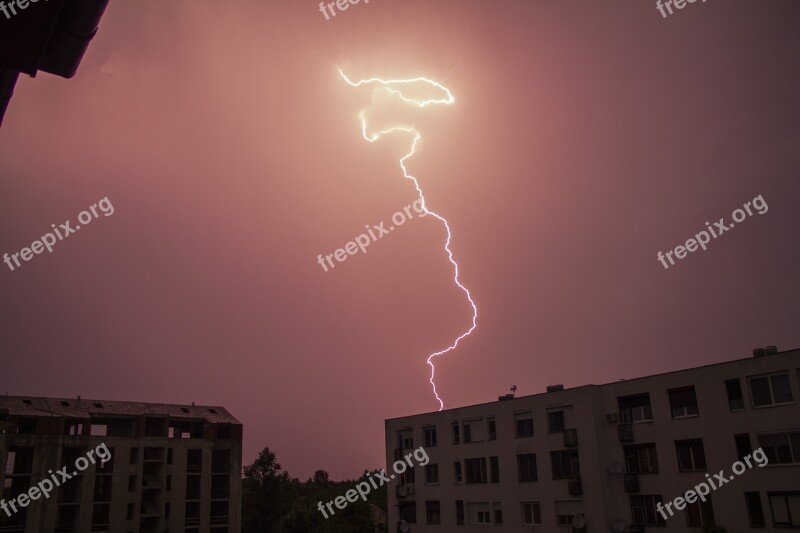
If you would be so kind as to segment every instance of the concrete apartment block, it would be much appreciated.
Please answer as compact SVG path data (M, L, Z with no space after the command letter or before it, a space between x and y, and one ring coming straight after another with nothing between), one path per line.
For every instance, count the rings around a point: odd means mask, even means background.
M730 533L749 531L780 531L800 525L800 349L779 353L775 347L754 350L754 357L641 378L566 389L557 385L540 394L522 397L502 396L495 402L387 420L385 424L388 472L393 462L421 444L426 449L431 463L399 476L389 487L389 531L427 533L456 531L551 533L634 531L691 532L715 521ZM697 501L664 520L656 506L666 504L723 469L729 478L732 464L761 446L770 464L748 469L711 493L706 503Z
M46 499L40 498L10 517L0 510L0 530L4 533L67 533L71 532L148 533L178 532L193 533L239 533L241 529L241 493L242 425L222 407L159 404L94 400L0 396L0 480L4 484L3 499L8 502L64 466L73 473L76 459L104 443L113 455L108 463L96 462L73 478L65 481Z

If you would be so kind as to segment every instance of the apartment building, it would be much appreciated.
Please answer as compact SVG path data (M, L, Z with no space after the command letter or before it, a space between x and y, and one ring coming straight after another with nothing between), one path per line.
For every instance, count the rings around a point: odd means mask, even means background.
M522 397L504 396L495 402L387 420L385 425L387 468L414 448L423 445L431 461L425 466L407 470L389 485L389 523L392 531L428 533L458 531L548 533L630 531L698 531L712 523L726 527L728 533L751 531L780 531L800 525L800 350L780 352L769 346L744 359L601 385L590 385L567 389L557 385L540 394ZM729 480L700 501L696 497L664 511L666 504L722 471ZM769 463L762 467L749 458L752 466L732 474L732 465L761 447Z
M8 503L17 497L17 513L0 511L0 533L67 533L72 532L147 533L239 533L241 529L241 491L242 425L224 408L215 406L173 405L97 400L0 396L0 479L3 483L3 500ZM63 467L68 475L48 498L40 497L23 508L18 497L45 479L59 479L53 474ZM90 452L104 444L111 457L105 462ZM75 468L75 464L86 464L86 469Z

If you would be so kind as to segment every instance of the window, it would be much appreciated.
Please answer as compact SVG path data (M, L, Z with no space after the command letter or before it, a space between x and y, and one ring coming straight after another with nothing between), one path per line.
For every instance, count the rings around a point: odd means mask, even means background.
M551 458L553 479L572 479L580 476L579 459L578 450L564 450L560 451L551 451Z
M456 445L460 443L460 430L459 423L457 422L453 422L451 426L452 430L452 444Z
M403 473L399 475L399 483L402 485L411 485L415 484L415 474L416 470L413 468L407 468Z
M514 417L515 421L515 432L516 437L529 437L533 436L533 425L532 412L528 410L527 412L515 413Z
M426 501L426 524L433 525L437 525L441 524L440 502L437 500L435 501Z
M133 520L135 515L135 504L133 503L129 503L128 505L127 503L127 508L126 519L129 520Z
M457 525L464 525L465 521L464 504L463 500L456 500L456 511Z
M665 521L661 514L657 512L657 505L663 501L662 495L637 495L630 497L631 509L633 523L637 525L665 525Z
M494 517L494 525L502 525L503 523L502 505L501 502L494 502L492 505Z
M453 463L454 467L454 482L457 483L461 483L462 481L462 471L461 462L457 461Z
M129 464L133 465L137 464L138 461L139 449L138 447L134 447L130 449L130 455Z
M478 511L477 514L477 524L481 525L482 524L486 525L487 524L491 524L491 517L489 511Z
M473 442L472 439L472 435L471 428L470 424L466 423L464 423L463 428L463 434L464 438L463 440L465 444Z
M764 435L758 435L759 443L765 454L770 464L791 464L800 463L800 432Z
M762 504L759 492L746 492L744 494L749 523L750 527L765 527L766 525Z
M110 505L105 503L93 505L92 520L92 531L106 531L109 527Z
M128 490L130 492L134 492L136 489L137 476L133 475L129 475Z
M495 457L490 457L490 479L491 483L499 483L499 461L498 457L494 456Z
M414 447L413 433L411 429L407 429L403 430L397 430L398 449L404 450L413 449Z
M429 464L425 466L425 484L437 484L439 481L439 473L438 464Z
M618 399L620 412L620 421L623 423L647 422L652 421L652 413L649 394L646 393L638 395L620 398Z
M485 435L484 433L486 426L483 419L474 419L462 422L463 430L463 442L466 443L481 442L485 440Z
M738 459L743 459L744 457L752 454L752 448L749 436L749 434L746 433L734 435L735 442L737 453Z
M729 404L730 411L744 410L744 402L740 380L738 378L725 381Z
M771 493L767 493L771 511L774 526L789 526L796 527L800 526L800 492L775 492Z
M706 464L702 439L688 441L676 441L676 447L678 458L679 469L682 471L688 471L706 469Z
M640 474L658 473L658 464L656 450L656 445L653 443L631 446L626 446L623 448L625 456L625 461L627 473Z
M487 483L487 477L486 458L473 458L471 459L465 459L466 479L466 484L476 484Z
M399 520L407 522L411 524L416 524L416 502L401 502L398 504L399 512Z
M548 429L549 433L558 433L563 432L565 428L565 424L564 411L558 410L560 411L552 411L548 412Z
M423 428L424 441L424 445L426 448L431 447L437 447L437 435L435 426L431 426Z
M793 400L788 373L782 373L765 376L751 377L749 379L753 405L755 407L762 407L783 404L792 402Z
M668 391L672 415L673 419L698 416L698 409L695 390L693 386L674 389Z
M522 518L523 526L536 525L541 525L541 507L540 502L536 501L534 502L521 502L522 512Z
M522 454L517 456L518 464L518 478L519 482L528 482L537 481L538 478L537 473L536 454Z
M687 526L700 526L713 525L715 522L713 508L711 501L711 496L709 495L705 501L696 501L693 503L687 503L685 514Z
M487 426L488 440L496 440L497 436L495 419L492 416L487 419Z

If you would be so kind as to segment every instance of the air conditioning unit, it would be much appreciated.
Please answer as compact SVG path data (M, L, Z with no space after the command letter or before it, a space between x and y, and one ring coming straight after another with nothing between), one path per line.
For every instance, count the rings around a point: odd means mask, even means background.
M408 533L411 531L411 527L409 523L403 520L399 522L398 523L398 532L401 533Z
M633 441L633 433L632 424L620 424L618 427L618 434L620 442L629 442Z
M399 498L413 497L415 493L415 487L412 485L398 485L396 488L396 496Z
M610 413L606 414L606 421L610 423L615 423L617 420L617 413L613 412L615 413Z

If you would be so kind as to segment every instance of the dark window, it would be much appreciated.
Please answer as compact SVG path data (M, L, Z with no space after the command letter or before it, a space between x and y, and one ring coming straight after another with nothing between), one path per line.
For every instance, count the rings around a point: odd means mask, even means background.
M203 449L188 449L187 454L187 473L202 473Z
M464 525L465 521L464 508L464 504L463 500L456 500L456 509L457 521L457 525Z
M463 429L464 443L471 443L472 441L472 435L471 428L470 424L466 423L463 425Z
M523 526L536 525L541 524L541 507L540 502L522 502L521 506L522 508L522 518Z
M33 417L20 417L18 420L18 427L17 434L36 434L37 419Z
M415 484L415 468L409 468L403 472L400 476L399 481L400 479L400 484Z
M628 473L642 474L653 473L658 473L658 465L656 447L653 442L648 444L625 446L624 449L626 468Z
M416 502L400 502L398 506L399 508L399 516L400 520L412 524L416 524Z
M528 482L537 481L538 477L537 469L536 456L535 454L523 454L517 455L518 463L518 478L519 482Z
M747 492L744 493L750 528L751 527L765 527L766 525L764 513L759 492Z
M171 448L170 447L167 451L167 465L172 465L173 461L173 449Z
M580 476L579 457L577 450L564 450L560 451L551 451L551 458L553 479L572 479Z
M111 502L112 484L112 475L100 475L95 477L94 490L94 502Z
M434 464L429 464L425 466L425 482L430 484L439 483L439 475L438 464L432 463Z
M92 520L92 531L104 531L109 529L110 505L106 503L93 505Z
M713 508L711 500L711 496L706 496L706 502L696 501L693 503L687 503L685 514L687 526L704 526L713 525L715 522Z
M441 524L440 502L437 500L435 501L426 501L426 524L437 525Z
M462 481L462 467L460 462L458 461L457 461L453 463L454 467L454 482L457 483L461 483Z
M769 492L767 494L771 511L773 523L775 527L800 527L800 492Z
M516 437L530 437L534 434L532 414L529 412L525 413L519 413L515 414L515 423Z
M678 458L679 469L682 471L688 471L706 469L706 464L702 439L688 441L676 441L676 447Z
M661 514L657 511L657 505L663 501L662 495L638 495L630 497L631 509L634 525L665 525L665 521Z
M494 456L490 458L490 479L491 483L499 483L499 461L498 457Z
M622 423L627 423L652 421L652 413L649 394L646 393L638 395L620 398L618 399L620 412L620 419Z
M216 428L217 436L218 439L225 440L230 439L232 434L232 424L218 424Z
M758 435L759 444L767 458L769 464L789 464L800 463L800 431L794 433L790 433L763 435Z
M744 410L744 403L740 380L738 378L725 381L729 404L730 411Z
M476 484L487 483L487 477L486 458L473 458L471 459L465 459L466 479L466 484Z
M738 457L741 459L748 455L752 454L752 448L750 439L749 434L746 433L734 435L735 443Z
M128 491L133 493L136 489L137 476L133 475L130 475L129 478L128 487Z
M135 515L135 503L129 503L128 505L127 503L127 508L126 519L129 520L133 520Z
M673 418L682 418L698 415L698 409L695 390L693 386L676 389L668 390L672 415Z
M754 407L760 407L792 402L793 400L790 382L787 373L781 373L768 376L749 377L753 403Z
M423 428L424 442L425 447L437 447L437 438L436 427L427 427Z
M494 523L497 525L502 525L503 523L503 515L501 507L500 509L501 504L500 503L496 503L495 505L494 503Z
M488 440L496 440L497 436L496 427L496 423L494 418L488 418L487 421L488 436Z
M453 422L451 426L452 430L452 444L459 444L460 442L460 434L459 423L457 422Z
M552 411L548 413L548 427L549 433L556 433L563 432L565 428L565 420L563 411Z

